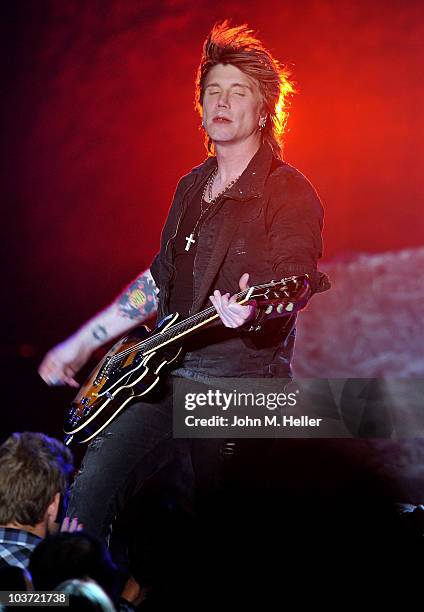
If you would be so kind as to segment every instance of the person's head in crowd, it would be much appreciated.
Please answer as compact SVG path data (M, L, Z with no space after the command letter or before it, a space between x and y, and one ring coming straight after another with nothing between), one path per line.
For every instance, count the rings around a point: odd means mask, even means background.
M83 612L114 612L115 608L113 604L102 588L92 580L86 580L72 579L64 582L57 586L55 590L61 593L69 595L69 606L65 609L76 610Z
M58 510L65 494L73 467L72 452L58 440L41 433L24 432L12 434L0 447L0 526L27 531L41 538L58 530Z
M16 566L9 565L0 568L0 591L25 591L32 590L33 587L31 577L27 570Z
M103 541L84 531L71 533L63 532L49 537L42 541L35 549L30 558L29 567L35 590L51 590L56 588L58 584L70 579L92 579L103 588L114 602L119 598L119 581L118 572Z

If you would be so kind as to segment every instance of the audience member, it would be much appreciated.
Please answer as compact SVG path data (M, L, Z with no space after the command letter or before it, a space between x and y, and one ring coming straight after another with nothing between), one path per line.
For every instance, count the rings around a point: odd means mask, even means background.
M26 569L31 552L47 535L58 531L63 507L70 476L73 470L73 461L71 451L59 441L41 433L24 432L12 434L0 447L0 567L11 565ZM64 524L62 528L72 531L81 528L75 520Z
M84 531L72 533L61 533L48 537L39 544L31 555L29 566L35 590L51 590L56 588L58 584L70 579L93 580L105 591L112 601L118 603L121 590L121 577L116 566L113 562L104 541Z
M0 568L0 591L28 591L33 589L31 577L28 571L19 567L11 565L7 565Z
M64 582L57 586L55 590L69 595L69 607L65 608L68 610L77 610L81 612L115 612L115 608L112 602L101 587L92 580L86 580L72 579Z

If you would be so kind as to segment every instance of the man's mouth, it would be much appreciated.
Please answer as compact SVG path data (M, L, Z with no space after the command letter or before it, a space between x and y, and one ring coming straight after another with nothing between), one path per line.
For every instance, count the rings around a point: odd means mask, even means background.
M213 122L216 123L230 123L231 121L231 120L225 117L217 116L219 117L214 117Z

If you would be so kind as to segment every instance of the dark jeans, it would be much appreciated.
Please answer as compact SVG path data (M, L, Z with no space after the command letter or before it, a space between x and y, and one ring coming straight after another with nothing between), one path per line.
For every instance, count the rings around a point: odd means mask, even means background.
M191 503L193 484L193 473L188 440L174 439L172 433L172 394L173 380L171 375L161 382L161 389L147 400L134 403L128 407L88 445L81 467L71 488L71 494L67 512L68 517L77 517L84 525L85 529L96 535L106 538L110 535L112 521L119 515L130 499L140 492L149 480L161 471L166 471L169 475L169 486L174 496L183 506Z

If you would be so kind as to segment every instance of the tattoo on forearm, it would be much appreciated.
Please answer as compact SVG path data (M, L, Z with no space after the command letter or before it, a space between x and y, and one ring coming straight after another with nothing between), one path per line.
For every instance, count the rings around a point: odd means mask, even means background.
M157 308L157 295L158 291L155 283L149 272L145 272L131 283L120 297L118 302L120 313L124 316L134 320L140 319L144 320L154 313Z
M97 340L101 342L106 340L108 338L108 334L106 328L101 325L97 325L93 328L92 333L93 337Z

